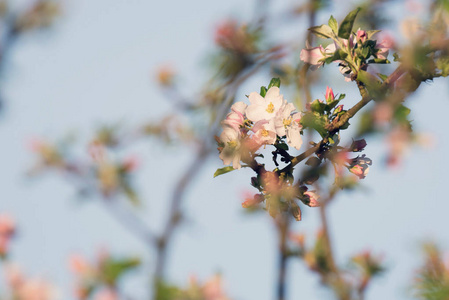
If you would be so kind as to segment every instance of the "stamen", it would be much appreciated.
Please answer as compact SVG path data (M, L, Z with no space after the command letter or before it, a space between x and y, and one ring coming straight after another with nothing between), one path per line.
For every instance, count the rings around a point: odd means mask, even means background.
M269 113L273 113L274 111L274 106L272 102L271 101L268 105L267 109L265 110Z

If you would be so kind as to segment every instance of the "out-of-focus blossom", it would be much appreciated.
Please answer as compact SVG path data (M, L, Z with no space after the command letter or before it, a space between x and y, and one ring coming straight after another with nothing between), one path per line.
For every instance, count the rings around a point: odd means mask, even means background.
M308 201L307 201L304 203L311 207L316 207L320 206L320 202L319 204L318 199L321 197L313 191L307 191L303 193L305 194L304 195L308 196Z
M407 18L401 22L400 27L401 33L402 33L404 37L411 41L418 41L422 35L423 31L420 23L418 19L414 18Z
M362 156L354 158L350 163L348 167L349 171L357 176L361 179L365 178L369 171L369 166L372 165L372 160L366 157L366 155L362 155Z
M229 299L224 292L224 291L222 287L222 281L221 276L217 275L215 275L207 281L206 282L202 288L205 300L229 300Z
M306 48L301 50L300 57L301 60L311 65L316 68L318 68L323 65L324 65L324 61L323 60L327 57L332 56L336 49L336 47L334 43L332 43L325 48L321 45L317 47L311 48Z
M50 26L54 21L56 17L60 14L61 8L59 4L55 1L47 0L41 0L35 2L28 11L18 17L15 26L17 31L26 31Z
M94 300L118 300L119 298L117 292L111 289L103 289L95 295Z
M358 31L357 29L356 38L357 42L360 42L362 45L367 39L367 35L365 31L359 29Z
M18 266L13 264L8 264L5 269L7 282L12 295L13 295L13 299L22 300L53 300L58 298L58 294L57 290L55 286L49 282L43 279L39 278L28 278L24 276L22 272Z
M251 104L247 107L246 111L246 115L248 119L254 122L257 122L261 120L265 120L269 121L275 117L278 111L282 106L284 102L283 96L281 95L278 87L274 86L269 89L263 98L258 92L252 92L249 96L249 100Z
M222 121L222 125L225 125L233 128L234 130L239 131L240 129L244 124L245 118L244 116L247 106L245 103L241 102L237 102L233 104L231 108L231 112L229 113L224 121Z
M138 167L140 163L140 162L137 156L130 156L126 158L125 158L122 164L122 167L125 172L131 172L135 171Z
M411 135L410 130L403 126L398 126L391 130L387 137L387 140L389 151L387 159L387 163L390 167L398 165L402 158L407 152L410 147L411 141Z
M18 296L18 299L23 300L52 300L57 298L57 291L55 287L50 283L42 279L31 279L26 281L21 285L20 285L16 292Z
M220 136L220 140L224 145L224 146L220 153L219 158L223 161L224 165L230 165L232 162L233 169L240 169L241 167L240 161L241 159L240 147L241 147L240 139L240 135L238 131L231 127L225 126Z
M373 118L376 125L380 126L384 126L390 123L391 120L393 116L393 109L390 103L386 101L384 101L377 104L376 105L373 111Z
M256 47L255 42L257 38L253 34L246 25L239 25L235 20L229 19L231 20L226 20L217 26L214 35L214 40L217 45L223 49L230 51L236 52L240 54L247 54L252 53L256 51Z
M14 220L10 215L6 214L0 214L0 257L3 257L7 255L9 251L10 243L11 238L14 234L16 226Z
M173 85L176 74L174 70L171 66L165 65L159 68L156 75L157 81L162 87L169 87Z
M254 194L256 195L247 195L249 196L245 197L245 201L242 203L242 207L245 208L250 208L254 207L258 204L264 201L264 199L263 195L259 194Z
M376 44L375 49L379 49L378 50L376 54L377 58L382 59L387 59L389 52L393 45L393 40L388 38L381 41L381 42Z

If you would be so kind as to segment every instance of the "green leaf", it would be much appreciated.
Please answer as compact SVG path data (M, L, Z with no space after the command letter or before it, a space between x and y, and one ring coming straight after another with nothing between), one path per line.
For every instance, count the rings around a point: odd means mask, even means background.
M400 58L398 54L396 53L393 54L394 60L396 62L400 62Z
M132 258L116 259L108 258L104 264L103 269L103 274L105 281L109 284L115 285L120 276L125 272L135 268L141 263L139 258Z
M122 188L124 193L129 200L133 205L138 206L142 203L141 202L135 190L126 182L122 184Z
M377 74L380 79L381 77L382 82L383 81L387 80L388 76L384 74L378 73Z
M382 30L368 30L367 32L366 30L367 39L370 40L371 40L372 37L377 33L381 31Z
M335 18L331 15L329 20L328 23L329 26L336 35L338 32L338 23Z
M442 76L447 77L449 74L449 58L444 56L444 57L439 58L436 62L436 65L439 70L441 70L441 72Z
M384 64L388 64L391 62L387 59L374 58L374 59L369 60L368 62L371 63Z
M340 94L338 98L338 99L335 100L338 101L339 101L345 98L346 95L344 94Z
M330 64L330 63L335 61L338 60L344 60L348 55L345 51L341 49L337 49L332 57L329 57L324 60L326 64Z
M323 24L324 25L316 26L312 27L307 30L309 30L317 36L321 38L323 38L328 39L326 38L331 38L335 35L334 34L331 28L327 25Z
M235 170L232 166L226 166L228 167L221 168L216 170L216 172L214 174L214 178L218 176Z
M304 116L303 116L301 120L301 124L305 127L309 127L314 129L324 138L328 131L325 128L327 124L327 117L322 115L320 116L315 115L313 112L306 112Z
M260 95L263 97L265 97L267 90L268 89L264 86L262 86L260 90Z
M275 147L283 150L288 151L289 149L288 145L284 143L279 143L275 144Z
M394 115L395 119L399 121L399 122L403 122L408 121L407 118L411 111L410 109L403 105L400 105L396 110L394 113Z
M365 84L365 86L369 89L375 88L378 87L380 82L379 82L375 76L365 71L361 70L358 72L357 79L357 80Z
M319 113L320 115L324 113L326 106L326 104L321 102L317 99L311 103L311 107L310 105L312 111L315 112Z
M349 13L345 18L341 24L338 31L338 36L341 38L345 39L349 39L350 34L351 34L355 19L361 8L357 8Z
M274 86L278 87L279 88L280 88L280 84L281 84L280 78L272 78L268 86L268 90L269 89Z

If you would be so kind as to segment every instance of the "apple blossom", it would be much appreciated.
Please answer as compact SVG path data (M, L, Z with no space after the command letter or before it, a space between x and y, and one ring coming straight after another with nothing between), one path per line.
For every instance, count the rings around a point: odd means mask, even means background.
M257 144L261 145L274 144L276 141L276 132L274 122L274 120L267 121L265 120L261 120L254 124L252 130L255 134L254 133L253 139Z
M234 169L240 169L241 167L240 161L241 157L240 151L240 135L238 131L231 127L225 126L223 131L220 136L220 140L224 145L224 146L220 153L219 157L225 165L229 165L232 163Z
M246 116L250 121L257 122L261 120L265 120L269 121L275 117L278 111L284 103L283 97L280 93L279 88L273 85L266 93L265 97L262 97L258 92L252 92L249 96L249 100L251 104L247 107L246 112Z
M361 157L357 157L353 159L350 161L350 165L348 167L349 171L357 176L361 179L365 178L369 171L369 166L372 165L372 160L366 157L366 155L362 155Z
M336 49L336 44L332 43L325 48L321 45L317 47L311 48L306 48L301 50L300 57L301 60L311 65L316 68L318 68L323 65L324 65L324 61L323 60L327 57L332 56Z
M317 200L321 197L313 191L307 191L303 193L305 194L304 195L308 196L308 202L306 204L311 207L317 207L321 205Z

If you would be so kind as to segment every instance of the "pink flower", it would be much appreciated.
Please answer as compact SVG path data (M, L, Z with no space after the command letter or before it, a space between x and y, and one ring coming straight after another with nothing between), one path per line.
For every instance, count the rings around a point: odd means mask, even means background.
M219 275L215 275L205 283L202 289L204 297L205 300L229 300L229 299L225 294L222 287L222 281L220 276Z
M247 107L246 103L241 102L237 102L232 105L231 110L233 110L229 113L224 121L222 121L222 126L227 126L231 127L237 131L241 130L240 129L244 124L245 118L244 114Z
M19 287L17 292L19 299L34 300L49 300L56 299L56 290L54 286L48 282L41 279L31 279L26 281Z
M138 160L137 156L128 156L123 162L123 166L122 164L123 169L127 172L131 172L136 170L139 165L139 158Z
M348 167L349 171L357 176L361 179L365 178L369 171L369 166L372 165L372 160L368 158L364 155L360 156L362 157L357 157L351 160L351 162L349 166Z
M260 145L273 144L276 142L276 132L274 124L274 121L260 120L262 121L259 121L253 126L252 131L255 132L253 139L256 143Z
M308 49L302 49L300 53L300 59L306 63L311 64L309 65L319 66L324 65L322 61L325 57L324 52L325 50L321 44L320 46Z
M241 169L240 159L241 161L241 155L240 150L241 146L240 139L240 133L231 127L225 126L220 136L220 141L225 145L221 151L219 158L223 161L224 165L229 165L232 163L234 169Z
M306 191L308 192L304 192L304 196L305 195L309 197L308 202L309 203L304 203L307 205L311 207L316 207L320 206L320 204L317 200L321 197L314 192L312 191Z
M96 294L94 300L119 300L117 292L114 291L110 289L105 289Z
M357 32L356 37L357 41L359 41L363 44L366 40L367 39L367 35L365 31L359 29Z
M389 52L389 51L393 44L393 41L390 39L385 39L381 42L376 44L375 49L379 49L378 50L376 54L378 59L387 59Z
M336 47L334 43L332 43L325 48L321 45L317 47L312 48L308 48L302 49L300 55L300 59L306 63L318 68L324 64L324 59L329 56L332 56L336 49Z
M90 273L93 269L91 265L87 262L85 258L80 255L74 254L69 259L69 266L72 272L73 272L80 276L85 276Z
M335 98L332 88L331 88L327 86L326 91L325 97L327 102L328 103L332 102L336 99Z
M16 226L15 223L14 219L10 216L6 214L0 214L0 235L3 235L8 236L13 235Z

